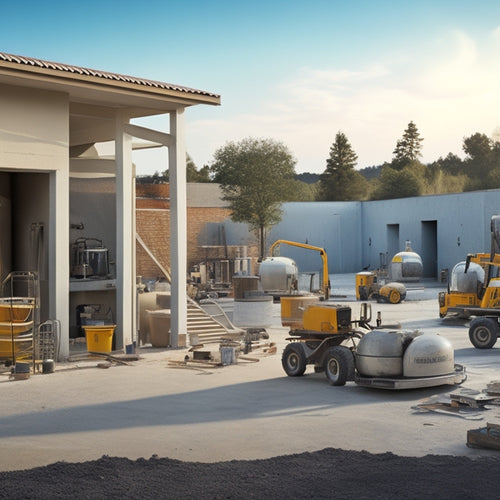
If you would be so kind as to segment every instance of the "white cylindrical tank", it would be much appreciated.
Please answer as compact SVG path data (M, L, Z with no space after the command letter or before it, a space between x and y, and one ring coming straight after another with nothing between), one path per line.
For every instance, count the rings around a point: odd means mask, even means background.
M421 257L417 253L409 251L398 252L391 260L390 275L393 281L418 281L422 278L423 270L423 265Z
M485 276L484 269L479 264L471 262L467 271L465 274L466 261L461 261L454 266L452 272L450 282L450 291L466 293L477 293L484 282Z
M451 343L446 339L436 334L424 334L413 339L405 351L403 359L403 375L406 377L419 377L436 376L450 374L454 372L454 352Z
M297 293L298 285L298 268L296 264L292 259L285 257L272 257L264 259L260 264L259 273L264 293L275 294L290 294Z

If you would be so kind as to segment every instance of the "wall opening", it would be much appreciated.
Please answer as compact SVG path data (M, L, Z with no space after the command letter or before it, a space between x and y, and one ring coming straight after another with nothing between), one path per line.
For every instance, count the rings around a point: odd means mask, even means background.
M422 233L422 242L420 255L423 263L423 278L437 278L437 262L438 258L437 251L437 220L421 221Z
M387 242L388 264L392 259L395 254L401 251L399 243L399 224L387 224Z

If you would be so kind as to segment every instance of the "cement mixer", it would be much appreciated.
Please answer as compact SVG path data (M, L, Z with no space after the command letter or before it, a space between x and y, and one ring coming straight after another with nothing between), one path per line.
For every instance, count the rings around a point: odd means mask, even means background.
M407 332L382 326L381 318L377 318L377 327L371 326L371 306L363 302L359 320L351 320L351 308L346 306L311 304L304 309L301 324L295 324L295 328L290 331L289 343L284 350L282 357L282 367L289 377L302 376L305 372L308 364L314 365L314 372L324 372L329 383L335 386L343 386L349 381L353 381L358 385L386 389L407 389L460 384L466 379L465 367L454 363L454 350L448 340L436 334L422 334L418 332ZM282 303L288 299L284 297Z

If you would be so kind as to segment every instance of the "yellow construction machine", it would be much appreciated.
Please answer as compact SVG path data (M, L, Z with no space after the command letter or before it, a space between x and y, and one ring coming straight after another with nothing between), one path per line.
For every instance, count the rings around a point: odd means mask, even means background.
M306 299L299 297L282 297L282 326L291 326L289 341L282 354L282 366L286 374L291 377L303 376L308 365L313 365L315 373L324 372L329 383L335 386L342 386L352 380L358 385L386 389L409 389L461 383L465 380L465 367L454 364L454 352L450 342L437 334L422 334L418 332L403 332L400 325L382 327L381 318L377 313L376 326L371 326L371 306L365 303L361 303L361 311L359 319L352 319L350 306L321 303L301 303ZM290 309L295 309L295 318L290 318Z
M385 302L394 304L398 304L406 298L407 291L404 284L397 282L386 282L385 279L381 279L376 271L363 271L356 274L356 299L364 301L371 298L375 299L379 302Z
M276 295L286 295L298 292L298 269L295 263L290 259L283 257L275 257L274 252L277 246L284 244L318 252L322 260L322 271L320 275L320 291L324 300L328 300L330 296L330 285L328 267L328 263L326 251L322 248L303 243L300 243L281 239L274 242L270 248L270 257L263 260L260 266L260 274L264 292Z
M458 263L453 269L449 283L447 292L440 292L438 297L439 305L439 314L442 319L449 313L453 313L462 318L475 317L470 323L469 334L470 341L476 348L485 349L493 347L500 333L500 279L499 275L500 261L500 215L492 216L490 225L491 237L491 246L490 253L484 253L468 254L466 260Z

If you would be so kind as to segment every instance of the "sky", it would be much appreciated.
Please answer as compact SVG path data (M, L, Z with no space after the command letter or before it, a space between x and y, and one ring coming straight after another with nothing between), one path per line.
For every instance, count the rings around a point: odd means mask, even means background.
M185 113L187 151L199 168L212 162L214 152L229 142L248 138L271 138L286 145L297 161L296 172L323 173L336 134L343 131L358 156L357 168L379 165L392 159L394 148L411 120L415 123L423 140L422 161L429 163L451 152L463 158L463 139L477 132L500 140L500 2L496 0L255 0L248 2L233 0L72 1L19 0L2 4L0 20L0 51L176 84L221 94L221 106L192 106ZM165 170L166 151L153 150L135 155L138 176ZM168 118L164 116L140 123L168 132Z

